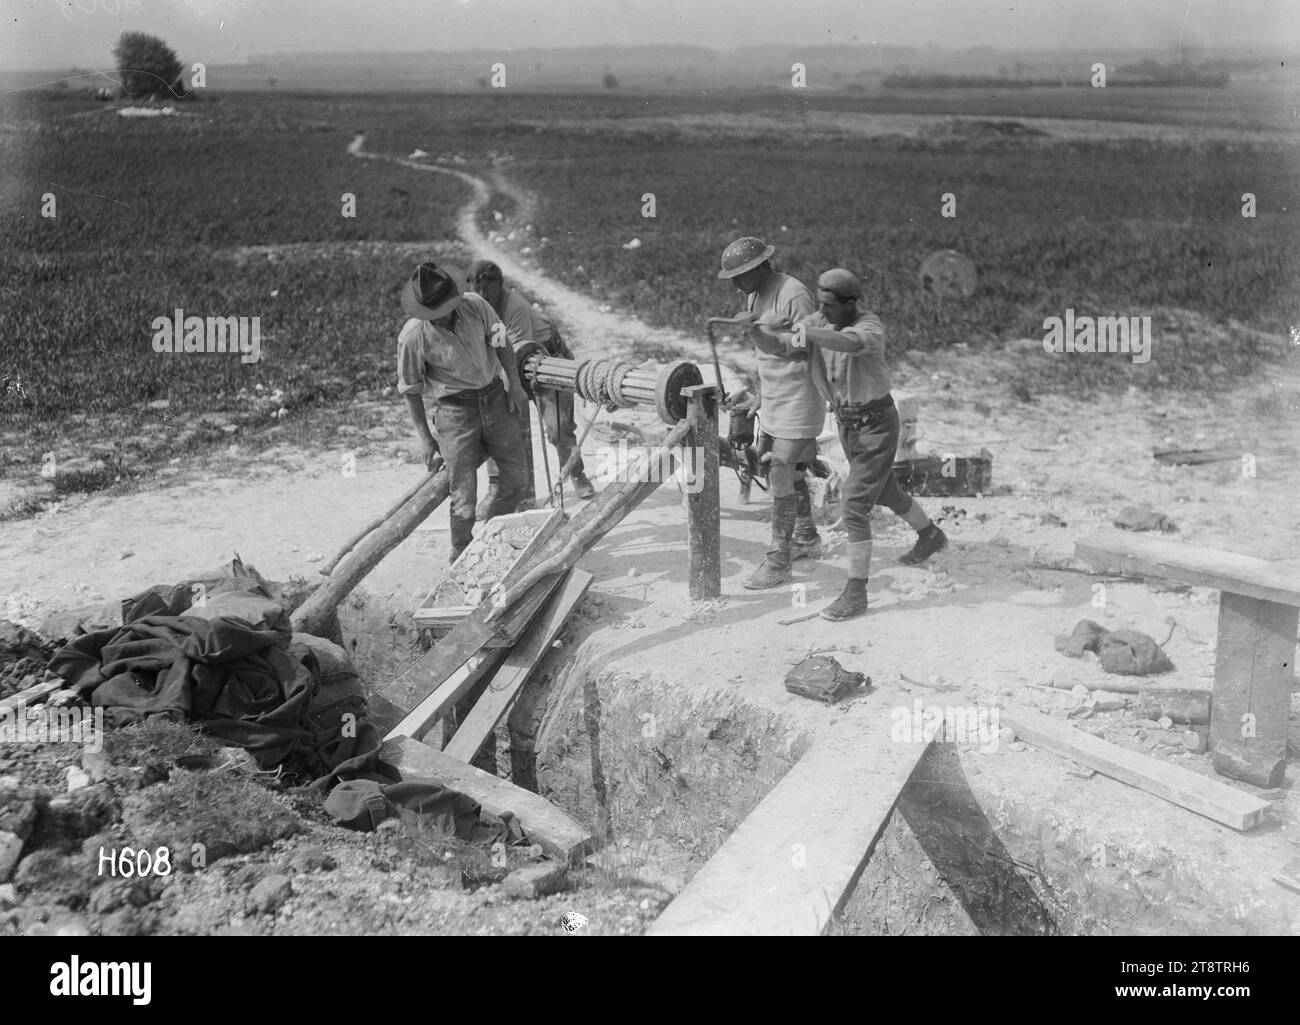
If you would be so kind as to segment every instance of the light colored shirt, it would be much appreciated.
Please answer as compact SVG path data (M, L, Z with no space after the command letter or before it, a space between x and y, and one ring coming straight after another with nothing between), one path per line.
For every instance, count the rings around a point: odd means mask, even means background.
M436 327L432 322L411 318L398 335L398 392L404 394L427 392L435 402L454 392L486 387L496 377L509 386L503 365L490 347L506 344L508 331L495 327L503 323L485 299L475 293L467 292L455 312L455 318L449 330Z
M794 440L817 437L821 433L825 420L825 404L812 381L806 352L795 352L788 356L772 355L759 351L757 355L760 388L762 397L760 416L762 429L775 438ZM777 273L768 287L746 297L746 308L764 318L782 318L794 322L812 313L816 307L812 295L802 283L788 275Z
M506 294L501 317L506 327L509 342L514 346L526 341L534 341L546 344L550 343L553 333L553 327L550 321L541 311L534 309L525 297L516 289L511 288Z
M886 397L891 391L889 372L885 360L885 336L883 326L876 315L867 311L859 301L856 308L855 320L838 331L856 345L853 352L834 351L819 345L809 339L811 377L817 389L832 405L865 403ZM819 310L801 320L809 328L836 330Z

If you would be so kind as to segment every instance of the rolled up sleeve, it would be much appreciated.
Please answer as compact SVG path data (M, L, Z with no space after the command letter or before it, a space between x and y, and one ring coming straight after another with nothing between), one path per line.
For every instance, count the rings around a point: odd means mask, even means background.
M840 332L844 337L858 343L852 354L883 358L885 351L885 336L883 326L877 317L872 316L863 318L841 329Z
M422 392L425 384L424 361L418 332L404 330L399 337L397 361L397 374L398 378L397 389L400 394L412 394Z

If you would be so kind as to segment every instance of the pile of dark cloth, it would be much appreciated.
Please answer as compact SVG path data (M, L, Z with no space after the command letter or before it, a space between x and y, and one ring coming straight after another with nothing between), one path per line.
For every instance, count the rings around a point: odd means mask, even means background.
M1056 650L1071 657L1081 658L1086 650L1097 654L1101 667L1108 672L1121 675L1151 675L1170 671L1175 667L1154 639L1148 635L1132 630L1110 631L1091 620L1081 620L1070 635L1058 635L1055 640Z
M202 724L205 731L224 742L246 748L263 769L281 768L288 777L318 778L380 745L375 728L359 722L364 701L358 679L343 680L323 641L291 632L287 603L279 589L237 559L219 572L172 586L155 586L123 602L122 625L79 634L55 652L48 666L93 707L104 707L106 722L115 727L157 716Z
M280 587L237 558L227 566L179 584L154 586L123 602L120 626L72 619L71 636L53 655L48 667L93 707L104 707L106 723L118 727L159 715L176 722L194 722L223 742L247 749L262 769L279 769L284 785L307 784L328 796L325 807L339 824L366 831L386 819L400 815L439 832L469 840L499 839L518 844L527 840L513 815L491 816L470 798L431 779L405 779L378 758L382 737L365 718L364 689L345 651L328 640L292 632L289 601Z

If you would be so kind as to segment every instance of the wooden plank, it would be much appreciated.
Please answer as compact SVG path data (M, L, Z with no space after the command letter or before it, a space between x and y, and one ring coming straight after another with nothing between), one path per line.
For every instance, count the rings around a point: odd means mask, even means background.
M380 750L380 760L395 768L403 779L427 778L475 800L489 813L499 816L509 812L515 815L529 838L551 855L568 863L575 863L596 848L592 833L576 820L540 796L480 770L418 741L405 737L386 742Z
M1089 563L1100 572L1119 572L1142 576L1155 576L1292 606L1300 606L1300 580L1294 570L1286 565L1175 540L1114 531L1099 533L1077 541L1075 547L1076 557Z
M852 712L819 733L811 749L781 780L674 899L648 930L648 935L820 935L848 901L905 784L932 742L922 737L903 743L890 737L894 719L876 711Z
M488 641L497 633L499 624L488 619L493 607L485 600L472 613L429 651L415 670L381 688L380 693L404 712L412 710L453 676L467 660L484 649ZM528 602L557 584L559 573L534 584L521 600Z
M38 683L0 700L0 710L12 709L22 705L40 703L65 686L65 681L60 678Z
M557 574L536 583L510 611L502 622L488 622L492 608L486 600L429 651L415 670L381 688L380 694L404 713L412 711L456 675L469 658L490 645L493 640L508 627L513 628L519 617L532 614L560 580ZM565 515L557 509L545 522L524 551L527 556L516 561L503 578L507 583L523 574L553 536L565 526ZM472 682L452 700L457 699L473 686Z
M1288 727L1290 715L1290 693L1300 608L1224 591L1220 599L1210 739L1214 768L1221 774L1267 788L1282 785L1286 764Z
M453 705L472 689L482 679L491 675L504 658L505 650L493 649L471 657L435 690L421 701L390 730L385 737L385 741L406 735L420 741L436 721L448 714Z
M1118 747L1057 720L1028 710L1003 708L999 721L1014 730L1018 738L1050 752L1080 763L1148 793L1240 831L1248 830L1259 824L1268 803L1227 785L1140 753Z
M485 601L464 621L436 646L422 679L416 687L395 682L382 692L398 707L410 709L435 690L494 635L499 625L496 619L520 601L531 600L537 589L553 586L560 575L572 567L582 555L658 487L660 481L648 472L662 452L669 452L685 437L690 426L683 421L670 431L663 446L652 452L633 478L606 487L539 551L515 564L490 601Z
M508 711L515 698L588 589L594 578L591 573L575 568L569 572L541 613L520 639L519 643L493 677L492 682L444 748L445 753L469 762Z
M688 491L687 505L689 576L689 595L694 600L720 597L721 591L719 464L719 443L717 426L718 406L718 388L711 386L701 385L684 387L681 392L688 400L688 421L691 425L694 454L692 461L695 476Z

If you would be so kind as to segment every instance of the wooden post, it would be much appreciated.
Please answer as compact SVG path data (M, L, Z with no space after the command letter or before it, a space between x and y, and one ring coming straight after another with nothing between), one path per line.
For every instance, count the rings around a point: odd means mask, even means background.
M689 594L691 599L717 598L721 595L719 470L719 445L717 424L719 389L714 384L683 387L682 394L687 400L687 420L691 427L690 439L695 451L689 465L694 469L694 477L687 486L688 503Z
M1213 765L1218 772L1265 788L1281 786L1286 765L1287 739L1290 705L1290 681L1294 667L1299 610L1293 606L1225 591L1221 592L1210 735Z

